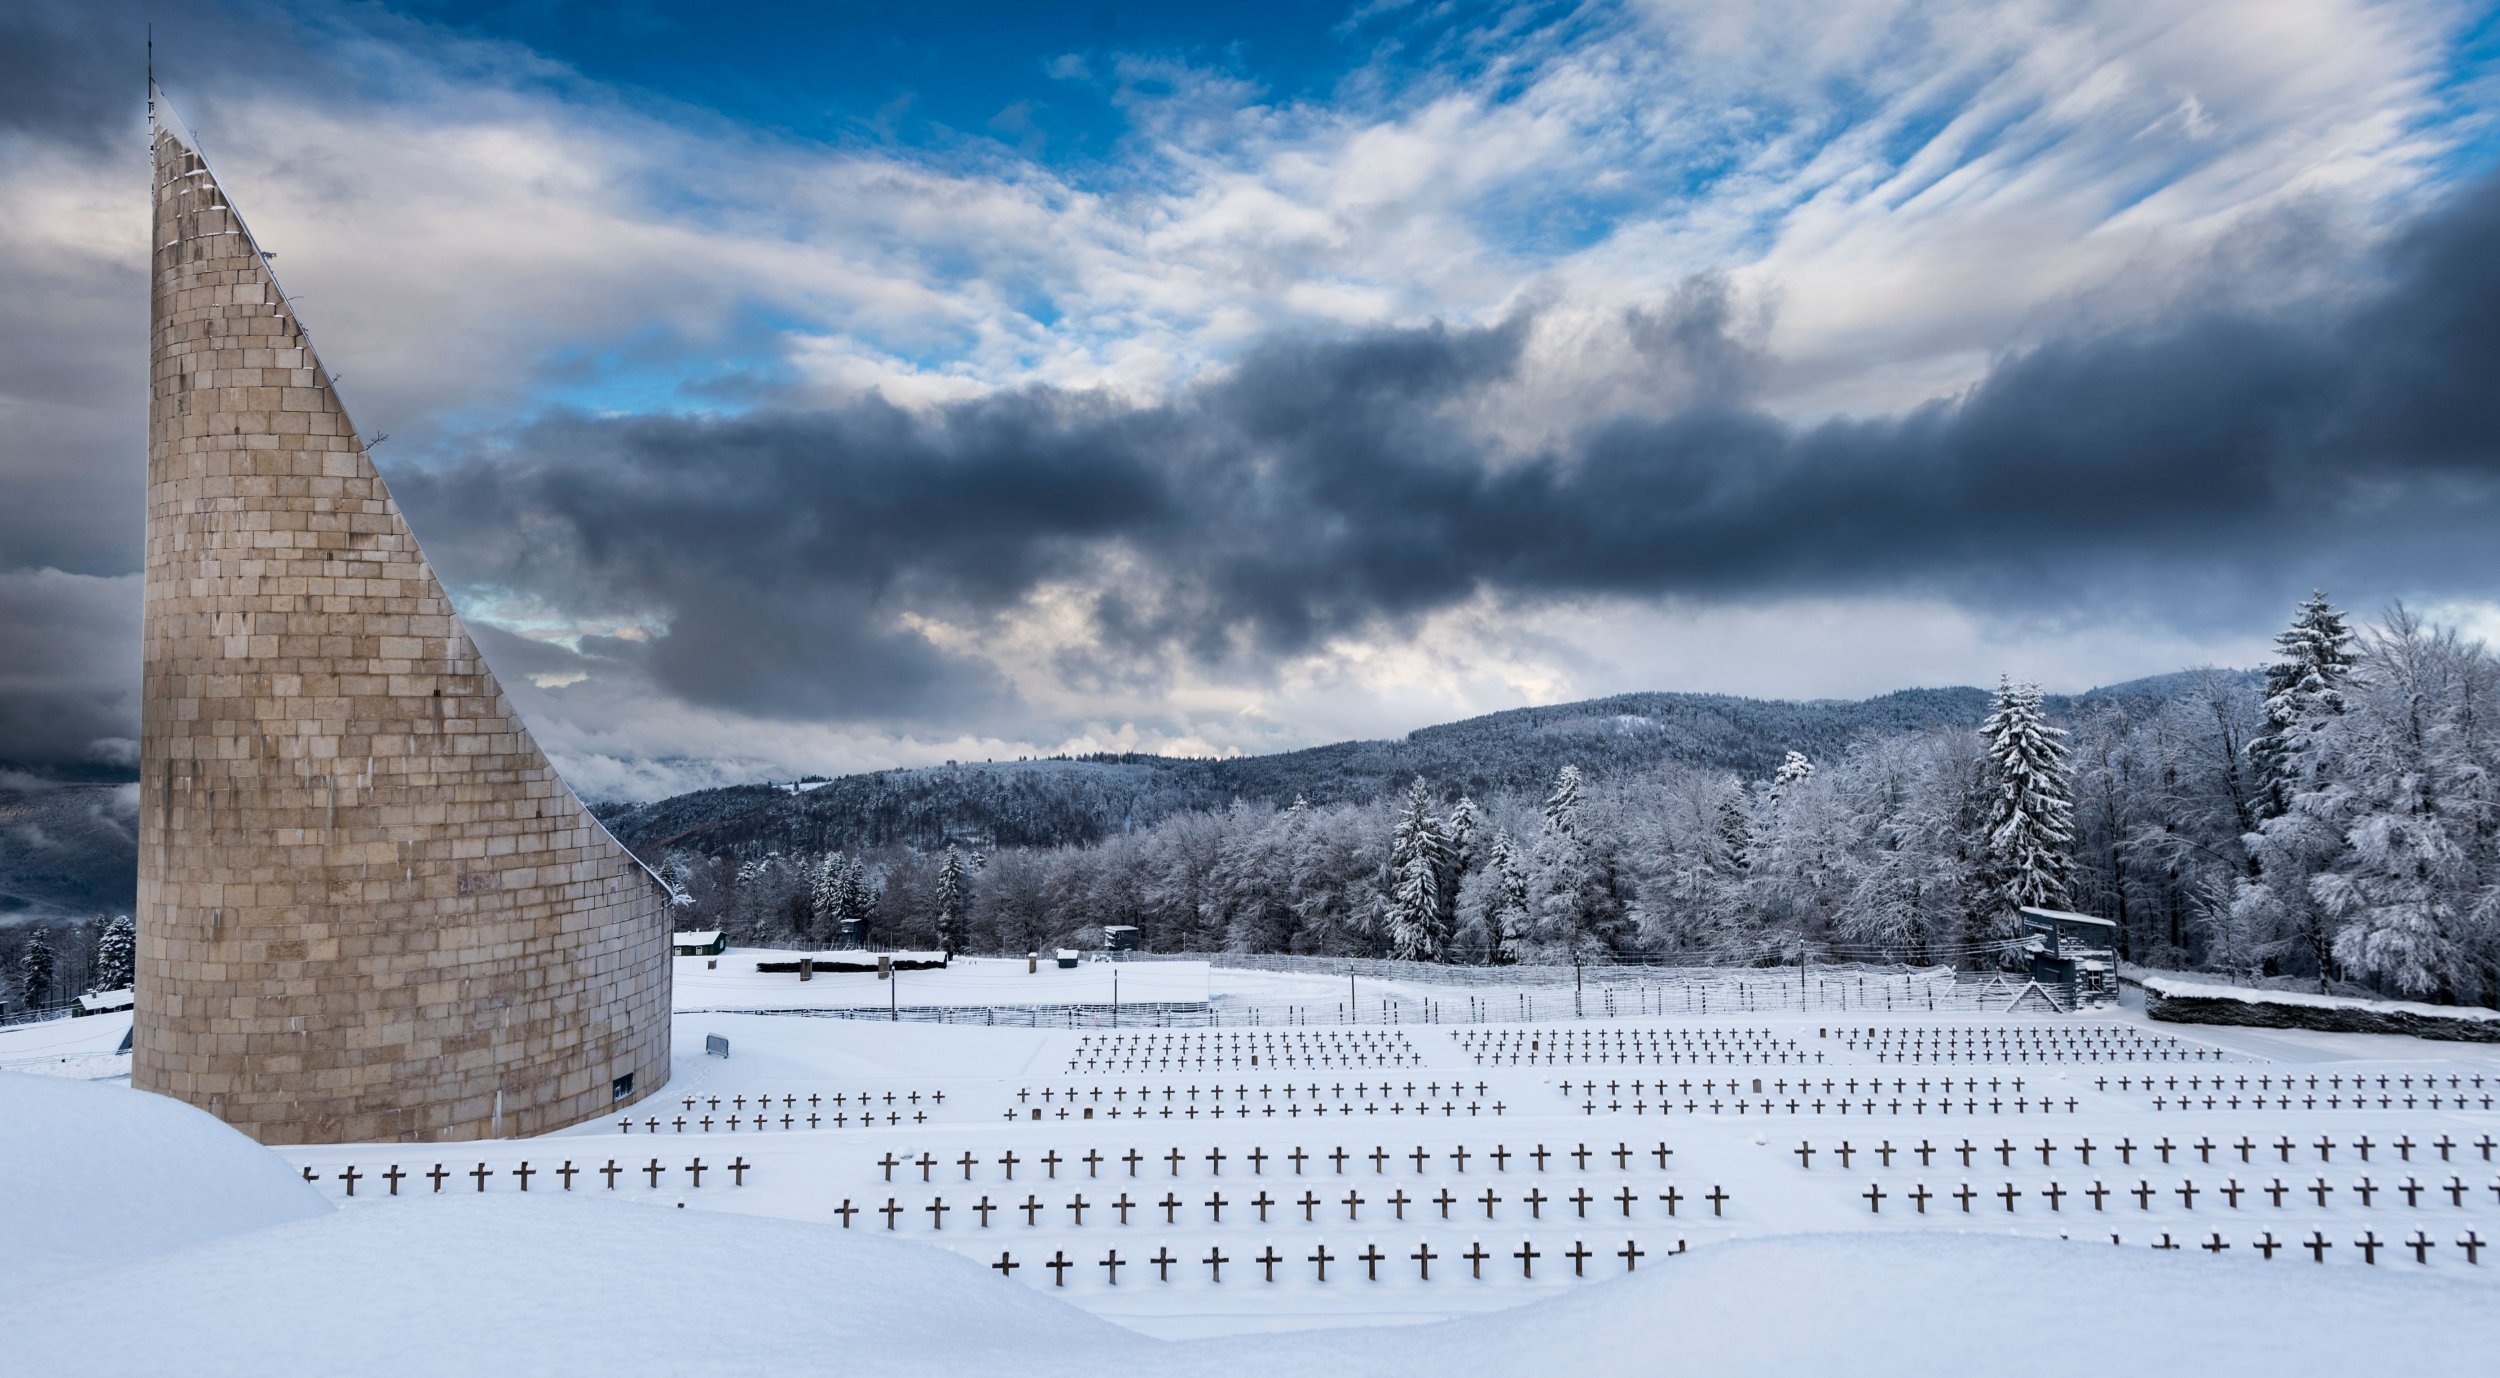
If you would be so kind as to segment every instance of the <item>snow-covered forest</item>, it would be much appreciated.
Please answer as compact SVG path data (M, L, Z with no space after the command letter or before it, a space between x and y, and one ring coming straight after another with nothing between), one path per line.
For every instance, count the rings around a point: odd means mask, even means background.
M2500 1001L2500 747L2491 724L2500 678L2491 651L2398 608L2362 629L2318 596L2301 607L2264 679L2217 670L2163 698L2082 700L2062 715L2025 685L2000 685L1985 724L1868 732L1820 758L1793 749L1768 773L1673 761L1596 775L1559 760L1539 785L1474 794L1427 773L1375 798L1190 809L1083 846L782 851L756 845L713 857L682 847L657 858L681 894L683 927L724 926L738 942L829 943L845 917L864 921L869 942L1001 953L1097 941L1102 925L1136 924L1148 950L1357 954L1467 963L1625 958L1738 963L1826 960L1986 963L2004 948L2018 903L2077 908L2117 919L2131 961L2485 1004Z

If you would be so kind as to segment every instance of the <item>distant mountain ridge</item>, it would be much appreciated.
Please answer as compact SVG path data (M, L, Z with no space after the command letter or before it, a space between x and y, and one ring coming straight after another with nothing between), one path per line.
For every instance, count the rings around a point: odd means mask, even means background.
M1419 729L1401 738L1342 742L1269 755L1219 760L1123 755L900 768L841 777L794 795L785 785L759 784L702 790L646 803L608 803L594 809L621 840L653 863L677 846L713 855L746 850L818 851L865 846L1046 846L1086 844L1188 810L1226 807L1234 798L1283 804L1298 794L1317 804L1370 799L1421 774L1444 789L1482 795L1541 786L1567 760L1595 778L1672 758L1760 777L1792 749L1830 760L1861 736L1944 725L1975 727L1988 710L1987 690L1953 687L1903 690L1863 700L1782 701L1713 694L1634 693L1550 706L1513 709ZM135 898L135 782L108 771L42 776L0 764L0 921L127 912ZM2052 713L2066 719L2098 702L2157 702L2186 693L2201 672L2180 672L2047 699Z
M1768 700L1716 694L1645 692L1500 712L1419 729L1399 739L1349 741L1260 756L1208 760L1133 754L895 769L841 777L794 793L787 786L762 784L706 789L643 804L604 806L597 811L622 841L652 862L679 847L707 854L769 850L790 853L895 845L923 848L1082 845L1189 810L1225 807L1234 799L1282 805L1298 795L1317 805L1372 799L1420 774L1441 790L1482 795L1540 787L1567 761L1594 778L1671 760L1764 776L1791 750L1830 760L1860 738L1946 726L1975 728L1989 712L1990 691L1963 686L1903 690L1863 700ZM2202 672L2188 671L2131 681L2045 701L2053 715L2069 719L2099 703L2147 703L2178 697L2198 683Z

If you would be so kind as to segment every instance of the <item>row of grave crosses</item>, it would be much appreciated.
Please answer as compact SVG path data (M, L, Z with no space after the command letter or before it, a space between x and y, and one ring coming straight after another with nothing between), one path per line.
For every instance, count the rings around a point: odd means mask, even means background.
M2366 1264L2377 1265L2379 1250L2410 1249L2417 1264L2428 1265L2430 1252L2439 1246L2419 1229L2408 1240L2381 1241L2372 1229L2351 1244L2362 1253ZM2315 1229L2306 1241L2277 1241L2269 1230L2246 1245L2270 1262L2277 1253L2306 1249L2315 1263L2323 1264L2336 1245ZM2455 1247L2464 1254L2469 1265L2479 1265L2479 1251L2490 1243L2481 1239L2476 1231L2470 1230L2455 1242ZM2218 1256L2233 1247L2216 1231L2194 1247ZM2176 1251L2186 1247L2165 1231L2148 1246L2159 1251ZM2122 1244L2120 1235L2112 1233L2111 1243Z
M1948 1095L1931 1102L1922 1095L1905 1102L1897 1096L1880 1102L1872 1098L1853 1101L1845 1096L1828 1102L1820 1098L1750 1101L1740 1096L1728 1101L1687 1099L1680 1106L1688 1116L1721 1116L1731 1108L1739 1117L1757 1112L1766 1116L1777 1113L1821 1115L1825 1113L1875 1115L1880 1105L1891 1116L1903 1115L1905 1105L1911 1114L1924 1116L1932 1103L1939 1116L1953 1115L1956 1103ZM2009 1101L1995 1096L1984 1102L1971 1098L1961 1102L1964 1115L1976 1115L1984 1103L1991 1115L2003 1115L2009 1106L2016 1115L2059 1113L2077 1114L2080 1102L2072 1096L2058 1101L2045 1096L2034 1102L2018 1096ZM1618 1094L1602 1105L1590 1094L1578 1108L1587 1117L1599 1112L1668 1115L1675 1112L1678 1104L1662 1094L1655 1102L1637 1096L1627 1105Z
M1080 1035L1077 1047L1109 1050L1216 1046L1305 1047L1390 1047L1412 1049L1403 1031L1357 1030L1268 1030L1264 1031L1157 1032Z
M2357 1073L2348 1079L2356 1092L2373 1086L2380 1090L2414 1088L2414 1073L2380 1073L2374 1077ZM2227 1076L2217 1074L2210 1078L2212 1090L2249 1089L2250 1079L2246 1074ZM2157 1086L2176 1091L2181 1082L2175 1074L2160 1080L2148 1074L2142 1078L2144 1091L2154 1090ZM2450 1090L2462 1089L2468 1084L2465 1073L2449 1073L2444 1075ZM2323 1080L2330 1091L2342 1090L2348 1078L2341 1074L2330 1074ZM2289 1073L2279 1077L2283 1090L2298 1089L2305 1078ZM2272 1090L2276 1077L2262 1073L2255 1078L2257 1090ZM2422 1073L2423 1089L2434 1089L2440 1084L2441 1074ZM2205 1078L2191 1074L2187 1079L2187 1089L2191 1091L2202 1089ZM2314 1073L2305 1077L2306 1089L2317 1090L2322 1079ZM2486 1085L2483 1074L2473 1074L2469 1083L2477 1091ZM2120 1092L2132 1089L2133 1078L2122 1076L2117 1079ZM2109 1077L2101 1077L2096 1084L2103 1090L2108 1090Z
M2012 1043L2071 1046L2097 1044L2178 1045L2185 1042L2174 1035L2150 1035L2129 1025L2092 1024L2045 1026L2005 1025L1936 1025L1825 1028L1818 1036L1841 1038L1853 1046L1862 1041L1870 1046L1889 1045Z
M1217 1070L1267 1067L1291 1070L1423 1066L1421 1055L1409 1053L1374 1054L1358 1053L1253 1053L1211 1054L1114 1055L1102 1053L1071 1054L1064 1071L1146 1072L1150 1071Z
M1465 1047L1503 1046L1519 1041L1535 1046L1551 1043L1575 1042L1582 1045L1607 1042L1707 1044L1765 1047L1795 1047L1795 1039L1778 1036L1771 1029L1714 1027L1694 1028L1568 1029L1451 1029L1451 1038Z
M411 1180L431 1182L433 1195L443 1193L446 1182L465 1177L473 1181L476 1192L485 1193L489 1181L505 1174L515 1178L521 1191L528 1192L533 1178L552 1177L559 1181L563 1191L572 1191L575 1177L601 1177L607 1190L615 1190L618 1177L644 1176L650 1189L659 1189L663 1177L675 1171L654 1158L644 1167L621 1166L611 1157L599 1168L578 1167L568 1158L557 1168L533 1168L527 1159L506 1171L479 1162L468 1172L453 1172L438 1162L426 1173L410 1173L393 1162L384 1173L365 1173L351 1163L336 1174L347 1197L354 1197L359 1181L381 1181L387 1185L387 1195L398 1197L402 1182ZM706 1173L729 1173L732 1186L744 1186L744 1175L756 1168L739 1157L727 1164L709 1167L697 1156L683 1168L689 1187L701 1189ZM316 1168L306 1164L301 1170L304 1181L315 1184L322 1180Z
M2288 1186L2278 1177L2262 1188L2243 1187L2232 1177L2221 1187L2198 1188L2191 1178L2173 1189L2157 1188L2142 1179L2133 1189L2110 1189L2096 1178L2088 1190L2067 1190L2054 1181L2032 1193L2047 1201L2052 1212L2062 1212L2062 1201L2069 1196L2091 1199L2095 1213L2105 1211L2109 1196L2135 1196L2140 1211L2149 1212L2153 1199L2175 1193L2181 1200L2183 1209L2192 1212L2197 1195L2224 1196L2232 1210L2239 1209L2242 1195L2266 1195L2277 1210L2283 1208L2286 1195L2311 1194L2322 1210L2337 1189L2320 1176L2307 1188ZM1958 1201L1964 1215L1972 1212L1972 1201L1990 1195L2002 1201L2005 1212L2013 1213L2026 1192L2007 1182L1995 1193L1978 1192L1966 1181L1953 1192L1931 1193L1922 1181L1913 1192L1885 1193L1877 1183L1860 1195L1878 1215L1885 1199L1911 1200L1920 1215L1927 1214L1927 1203L1940 1197ZM2427 1185L2409 1176L2400 1187L2379 1186L2366 1176L2349 1187L2367 1209L2376 1209L2376 1196L2402 1194L2409 1208L2418 1208L2423 1194L2448 1194L2452 1205L2461 1209L2472 1188L2453 1175L2445 1186ZM2490 1185L2496 1201L2500 1201L2500 1181Z
M2132 1165L2136 1151L2156 1152L2164 1165L2171 1163L2173 1153L2198 1152L2200 1163L2212 1164L2215 1151L2236 1150L2242 1163L2253 1163L2256 1150L2272 1147L2281 1162L2289 1164L2296 1149L2314 1148L2320 1162L2331 1162L2341 1143L2326 1135L2307 1145L2298 1144L2287 1135L2265 1145L2244 1135L2234 1143L2220 1144L2203 1135L2193 1144L2179 1145L2166 1136L2154 1144L2139 1146L2128 1136L2113 1144L2096 1146L2087 1135L2074 1143L2071 1150L2088 1167L2095 1152L2117 1152L2123 1165ZM1887 1169L1895 1155L1918 1154L1921 1166L1929 1166L1937 1152L1958 1153L1963 1167L1970 1167L1974 1153L1993 1151L2008 1168L2016 1154L2038 1152L2043 1167L2054 1166L2055 1143L2044 1136L2035 1146L2019 1147L2003 1137L1991 1150L1974 1145L1966 1138L1952 1149L1939 1148L1924 1139L1913 1149L1898 1149L1887 1139L1874 1149L1853 1148L1845 1139L1835 1148L1822 1151L1838 1157L1844 1170L1850 1166L1853 1155L1878 1157ZM2460 1143L2444 1132L2439 1139L2421 1144L2408 1134L2382 1143L2364 1134L2349 1143L2362 1162L2370 1162L2373 1149L2393 1148L2403 1162L2411 1162L2416 1148L2437 1149L2442 1162L2451 1161L2454 1151L2467 1146L2480 1151L2482 1161L2491 1162L2500 1142L2488 1133L2469 1143ZM1808 1170L1818 1150L1803 1140L1792 1152Z
M1027 1105L1023 1114L1018 1107L1007 1107L1003 1113L1006 1120L1094 1119L1097 1107L1075 1105L1072 1100L1047 1113L1043 1106ZM1132 1118L1197 1119L1203 1111L1197 1105L1150 1107L1142 1103L1129 1108L1115 1104L1105 1110L1105 1117L1116 1120L1125 1113ZM1453 1118L1462 1109L1472 1118L1486 1113L1498 1118L1506 1113L1506 1103L1497 1100L1488 1107L1473 1099L1463 1107L1454 1100L1445 1100L1437 1109L1446 1118ZM1314 1101L1306 1107L1298 1100L1282 1107L1287 1118L1298 1119L1306 1113L1323 1119L1331 1110L1325 1101ZM1358 1108L1364 1116L1385 1113L1400 1117L1410 1111L1406 1101L1394 1101L1384 1108L1376 1101L1367 1101ZM1238 1104L1229 1112L1236 1118L1247 1119L1255 1114L1272 1120L1280 1111L1271 1101L1255 1109L1246 1104ZM1428 1117L1437 1108L1419 1098L1411 1108L1415 1115ZM1218 1102L1205 1108L1205 1116L1221 1121L1228 1111ZM1358 1107L1348 1100L1335 1107L1341 1118L1357 1114Z
M1306 1163L1330 1162L1336 1175L1346 1175L1346 1163L1370 1161L1375 1175L1384 1175L1390 1162L1411 1162L1416 1175L1422 1175L1437 1155L1419 1145L1401 1154L1376 1144L1368 1154L1351 1153L1342 1144L1325 1154L1314 1154L1297 1145L1290 1153L1271 1154L1258 1145L1245 1154L1228 1154L1218 1145L1202 1155L1212 1177L1221 1177L1226 1161L1248 1163L1252 1176L1263 1176L1267 1163L1292 1163L1293 1176L1303 1176ZM1459 1175L1465 1175L1470 1160L1491 1162L1496 1172L1506 1173L1513 1158L1534 1163L1537 1172L1546 1172L1549 1159L1572 1158L1578 1171L1586 1172L1589 1158L1615 1158L1618 1171L1628 1171L1634 1159L1651 1158L1663 1172L1675 1152L1662 1141L1651 1149L1637 1150L1620 1141L1612 1150L1593 1150L1581 1142L1568 1152L1550 1149L1540 1142L1530 1151L1514 1151L1499 1143L1492 1151L1471 1153L1462 1143L1445 1154ZM1039 1164L1053 1181L1060 1165L1085 1164L1088 1178L1099 1178L1104 1164L1126 1164L1128 1177L1137 1178L1141 1164L1158 1161L1167 1165L1168 1175L1176 1178L1192 1156L1175 1145L1165 1155L1149 1156L1132 1147L1125 1155L1109 1156L1091 1148L1083 1156L1062 1156L1055 1148L1039 1157L1020 1157L1010 1148L995 1160L1004 1181L1012 1181L1018 1164ZM889 1152L875 1162L889 1184L898 1168L918 1167L922 1182L931 1181L934 1168L943 1165L959 1168L968 1183L981 1159L968 1150L950 1162L925 1151L914 1157Z
M1821 1092L1828 1096L1837 1092L1854 1098L1860 1091L1860 1079L1826 1078L1821 1083ZM1922 1077L1915 1085L1921 1095L1933 1090L1949 1097L1953 1092L1955 1078L1947 1077L1937 1080ZM1990 1077L1985 1084L1992 1095L2008 1089L2019 1095L2026 1089L2023 1078ZM1744 1078L1729 1078L1724 1093L1731 1096L1746 1094ZM1769 1090L1775 1095L1788 1095L1791 1086L1785 1078L1771 1080ZM1885 1081L1880 1076L1865 1079L1865 1091L1881 1095ZM1686 1077L1673 1084L1678 1093L1690 1097L1694 1092L1694 1083ZM1707 1079L1700 1083L1701 1095L1721 1094L1717 1080ZM1801 1076L1794 1087L1798 1094L1811 1094L1816 1083ZM1620 1096L1626 1088L1619 1079L1604 1084L1608 1096ZM1595 1096L1599 1086L1593 1080L1581 1081L1579 1095ZM1759 1095L1765 1092L1765 1078L1751 1078L1750 1094ZM1907 1094L1910 1084L1906 1078L1893 1079L1894 1094ZM1975 1095L1980 1086L1978 1078L1963 1078L1964 1091ZM1645 1081L1636 1078L1628 1085L1632 1095L1644 1094ZM1657 1079L1657 1095L1664 1096L1671 1086L1664 1078ZM1573 1083L1567 1079L1561 1083L1562 1095L1573 1095Z
M1823 1052L1787 1051L1645 1051L1636 1049L1627 1056L1619 1049L1565 1047L1538 1051L1518 1050L1475 1051L1472 1055L1477 1065L1514 1066L1601 1064L1728 1065L1756 1065L1821 1064L1825 1060Z
M1363 1263L1366 1281L1380 1281L1380 1264L1397 1262L1395 1254L1382 1252L1376 1243L1367 1241L1362 1252L1348 1255L1329 1252L1324 1240L1301 1261L1316 1265L1315 1281L1329 1283L1329 1263ZM1433 1282L1432 1263L1446 1259L1468 1262L1471 1280L1485 1280L1484 1265L1506 1255L1486 1250L1478 1239L1468 1250L1446 1255L1432 1250L1427 1240L1404 1258L1417 1264L1419 1281ZM1262 1281L1274 1284L1277 1266L1294 1261L1278 1253L1270 1241L1261 1253L1238 1259L1223 1253L1219 1243L1194 1265L1208 1267L1210 1283L1224 1283L1224 1266L1238 1262L1263 1268ZM1192 1266L1190 1261L1174 1256L1164 1244L1154 1256L1138 1260L1123 1260L1115 1246L1099 1263L1110 1286L1117 1286L1122 1267L1155 1267L1158 1283L1171 1283L1173 1266ZM1610 1254L1574 1239L1572 1248L1556 1256L1572 1260L1574 1276L1585 1277L1588 1261L1609 1257L1622 1258L1627 1272L1635 1270L1639 1259L1654 1255L1628 1238L1625 1247ZM1054 1286L1064 1286L1067 1272L1084 1266L1059 1249L1035 1266L1051 1270ZM1535 1261L1549 1256L1524 1240L1520 1248L1506 1256L1520 1262L1522 1279L1533 1280ZM1025 1265L1003 1250L997 1262L987 1265L1008 1278ZM1686 1242L1679 1239L1673 1248L1655 1256L1670 1257L1686 1253Z
M1082 1097L1099 1104L1107 1092L1116 1104L1125 1101L1131 1093L1124 1086L1068 1088L1061 1092L1045 1086L1037 1092L1044 1105L1049 1105L1057 1094L1072 1103ZM1219 1101L1228 1091L1219 1082L1204 1089L1193 1084L1183 1089L1167 1084L1159 1094L1168 1103L1185 1094L1193 1103L1203 1094ZM1264 1083L1255 1090L1263 1101L1280 1091L1288 1101L1297 1097L1297 1087L1289 1082L1276 1087ZM1409 1098L1417 1094L1417 1085L1410 1080L1400 1088L1384 1080L1379 1087L1382 1096L1399 1089ZM1246 1100L1253 1089L1242 1083L1229 1089L1235 1100ZM1431 1081L1422 1088L1426 1096L1437 1097L1443 1093L1439 1081ZM1133 1093L1141 1104L1156 1095L1152 1088L1141 1086ZM1321 1089L1315 1081L1299 1091L1314 1100L1320 1099ZM1341 1082L1327 1088L1330 1099L1343 1099L1346 1089ZM1027 1104L1035 1093L1031 1087L1020 1087L1017 1093L1018 1102ZM1368 1082L1358 1082L1353 1090L1357 1099L1372 1094ZM1467 1086L1454 1079L1449 1088L1452 1095L1467 1095ZM1488 1092L1486 1084L1478 1082L1473 1092L1480 1097Z
M1497 1219L1497 1208L1509 1198L1529 1207L1532 1220L1541 1221L1543 1204L1573 1204L1577 1219L1586 1219L1591 1204L1612 1201L1626 1220L1644 1195L1623 1184L1611 1197L1591 1193L1583 1186L1570 1195L1549 1195L1536 1186L1512 1199L1489 1187L1477 1197L1459 1197L1444 1182L1435 1196L1411 1197L1400 1187L1387 1196L1369 1200L1353 1189L1333 1202L1308 1189L1298 1197L1271 1197L1263 1187L1255 1197L1227 1199L1219 1189L1201 1204L1210 1212L1209 1223L1222 1226L1226 1207L1236 1209L1235 1224L1247 1224L1238 1216L1241 1209L1256 1209L1259 1225L1290 1222L1271 1220L1269 1211L1298 1206L1304 1210L1304 1224L1317 1224L1316 1211L1323 1206L1344 1206L1348 1223L1360 1223L1360 1210L1365 1204L1391 1206L1396 1221L1404 1223L1406 1207L1437 1206L1440 1220L1450 1221L1453 1206L1480 1205L1488 1222ZM897 1229L897 1218L916 1213L928 1214L932 1232L943 1232L945 1216L951 1212L973 1215L982 1231L991 1228L991 1215L1023 1212L1027 1229L1040 1225L1040 1213L1051 1207L1031 1191L1024 1202L993 1202L985 1192L972 1206L951 1206L941 1197L933 1197L926 1207L911 1208L888 1196L883 1207L855 1207L848 1197L834 1213L849 1230L854 1214L883 1215L888 1232ZM1132 1200L1124 1189L1115 1200L1088 1202L1081 1192L1062 1204L1075 1228L1085 1228L1087 1211L1117 1215L1119 1226L1129 1227L1131 1213L1162 1209L1167 1227L1178 1225L1177 1212L1189 1204L1169 1190L1161 1200ZM1710 1202L1714 1218L1722 1218L1731 1196L1715 1183L1711 1191L1695 1198L1674 1187L1655 1196L1673 1219L1682 1203L1693 1200Z

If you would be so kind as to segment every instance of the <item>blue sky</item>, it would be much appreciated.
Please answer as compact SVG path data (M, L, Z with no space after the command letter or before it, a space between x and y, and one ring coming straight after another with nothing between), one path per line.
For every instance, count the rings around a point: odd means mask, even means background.
M597 795L734 777L1057 750L1255 751L1406 729L1475 712L1639 688L1818 696L2024 675L2066 690L2206 661L2248 664L2312 584L2367 609L2399 596L2490 635L2500 610L2470 533L2483 460L2363 494L2301 487L2409 461L2358 439L2320 455L2303 436L2389 434L2450 466L2482 442L2427 434L2473 407L2424 396L2417 424L2231 410L2361 383L2374 357L2320 362L2398 317L2500 161L2500 29L2490 5L2437 0L1633 1L1579 5L907 5L29 1L1 15L0 418L14 438L0 546L0 627L123 626L138 596L133 394L143 244L134 103L115 94L153 17L161 78L276 260L422 538L577 783ZM29 689L93 707L61 740L111 742L129 711L129 659L112 630ZM2050 541L1987 529L2029 484L2068 526ZM2127 463L2157 455L2182 504L2109 501ZM2285 540L2303 495L2311 512L2358 512L2352 531ZM2473 354L2436 332L2387 344L2440 362ZM980 539L920 519L956 504ZM2204 377L2217 354L2265 376ZM1821 504L1882 469L1854 507ZM2237 481L2249 502L2196 509Z

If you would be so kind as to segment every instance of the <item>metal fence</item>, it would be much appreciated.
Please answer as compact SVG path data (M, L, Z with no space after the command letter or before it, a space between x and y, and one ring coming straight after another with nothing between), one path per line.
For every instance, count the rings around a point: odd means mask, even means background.
M1097 1004L691 1010L680 1013L733 1013L1044 1029L1268 1027L1323 1025L1485 1024L1654 1017L1729 1017L1783 1011L1915 1015L2009 1011L2034 987L1998 975L1969 981L1948 968L1823 968L1810 972L1616 966L1583 968L1576 988L1573 968L1508 967L1491 970L1528 978L1508 985L1437 983L1455 988L1366 993L1351 988L1347 1000L1249 1001L1220 996L1206 1004ZM1363 968L1411 968L1438 974L1452 969L1431 964L1207 953L1193 959L1224 966L1417 985L1434 984L1400 971L1398 976L1373 975Z

